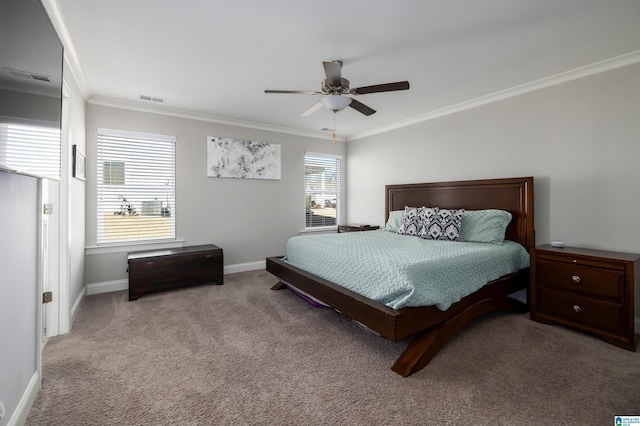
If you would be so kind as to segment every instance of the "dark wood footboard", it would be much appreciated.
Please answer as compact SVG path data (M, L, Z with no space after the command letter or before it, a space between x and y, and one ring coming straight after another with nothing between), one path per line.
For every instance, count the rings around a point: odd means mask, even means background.
M528 305L507 296L528 286L529 268L525 269L487 284L483 288L454 304L448 310L443 311L434 306L405 308L396 310L284 262L281 257L266 258L266 270L282 280L273 287L274 290L282 289L289 285L306 293L350 318L359 322L389 340L398 341L413 336L413 340L393 365L392 370L405 377L425 367L443 346L463 327L480 316L493 311L504 310L521 313L528 312Z

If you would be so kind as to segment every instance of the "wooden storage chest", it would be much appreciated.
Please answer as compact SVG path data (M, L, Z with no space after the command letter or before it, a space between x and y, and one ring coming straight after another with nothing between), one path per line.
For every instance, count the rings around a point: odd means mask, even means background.
M129 292L129 300L136 300L141 296L151 293L204 284L223 284L223 250L213 244L162 250L153 250L132 252L128 254Z

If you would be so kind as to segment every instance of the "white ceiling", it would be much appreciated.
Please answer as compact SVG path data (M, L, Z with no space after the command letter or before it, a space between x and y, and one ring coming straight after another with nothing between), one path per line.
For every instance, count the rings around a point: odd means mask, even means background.
M209 117L275 126L307 133L333 126L332 113L323 109L306 118L299 115L319 99L310 95L265 94L264 89L277 89L318 91L324 75L322 60L343 60L342 74L356 87L406 80L412 85L410 90L357 96L358 100L378 111L369 118L350 108L337 114L337 132L346 139L421 117L464 102L625 55L633 62L640 61L640 0L336 0L310 1L296 0L108 0L58 0L53 2L67 47L67 55L79 63L87 97L96 102L124 101L148 107L151 103L139 100L139 94L165 98L162 108Z

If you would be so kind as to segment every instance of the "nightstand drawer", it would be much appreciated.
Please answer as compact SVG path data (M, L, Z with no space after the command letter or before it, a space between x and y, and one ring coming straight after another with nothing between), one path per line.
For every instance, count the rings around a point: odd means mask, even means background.
M582 325L623 335L626 333L625 320L625 306L620 304L591 298L574 294L543 288L537 289L537 307L536 311L542 314L548 314L559 320L564 320L577 325Z
M570 291L594 296L601 297L623 302L625 295L625 274L623 270L618 270L577 265L537 258L536 261L536 282L537 286Z

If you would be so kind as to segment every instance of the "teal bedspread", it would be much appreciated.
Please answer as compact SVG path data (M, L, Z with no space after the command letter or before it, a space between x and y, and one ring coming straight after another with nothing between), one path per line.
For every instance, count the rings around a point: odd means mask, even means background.
M437 241L427 240L413 236L402 235L383 230L332 234L305 235L289 238L286 248L285 262L314 274L395 309L409 307L434 305L443 310L493 280L529 266L529 253L518 243L506 240L503 245L483 243Z

